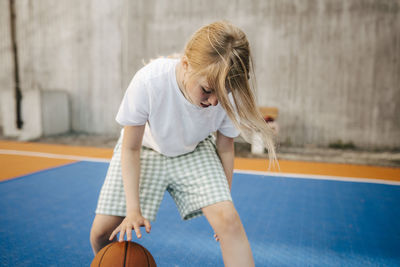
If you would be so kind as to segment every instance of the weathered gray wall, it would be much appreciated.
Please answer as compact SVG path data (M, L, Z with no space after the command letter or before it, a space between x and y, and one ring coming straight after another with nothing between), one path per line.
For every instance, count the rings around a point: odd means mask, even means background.
M117 133L119 128L114 120L122 95L133 74L142 64L142 60L181 51L185 42L198 27L215 20L225 18L242 28L247 34L253 49L256 70L259 105L278 106L282 141L288 141L296 145L312 144L325 145L336 141L351 142L361 147L400 147L400 0L318 0L222 1L144 0L94 1L58 1L44 0L38 1L18 0L18 41L20 51L22 87L24 91L34 87L69 90L72 101L72 125L74 130L96 133ZM10 64L7 38L8 30L4 16L8 16L3 0L0 5L1 28L0 59L4 70L12 71L5 65ZM2 73L0 77L0 90L13 84L8 78L13 76Z
M288 1L272 8L258 7L261 16L266 18L258 23L257 35L263 36L264 40L258 40L256 49L260 94L262 104L277 105L281 112L280 123L284 131L283 138L289 138L294 144L304 144L309 143L326 144L339 139L345 142L351 141L360 146L376 147L381 146L400 146L400 1L365 1L353 0L351 1Z
M400 1L340 0L318 1L314 0L234 1L197 1L195 6L189 1L170 1L162 3L154 0L128 1L132 16L128 16L126 37L133 48L126 48L127 62L124 74L124 85L130 78L130 74L140 66L141 59L182 50L183 43L199 26L221 18L226 18L241 27L247 34L252 46L255 60L259 105L277 106L280 112L281 140L297 145L311 144L326 145L337 141L350 142L362 147L400 147Z
M122 97L121 44L121 20L122 6L121 1L78 0L64 1L40 0L41 1L16 0L17 18L17 36L20 70L21 87L22 91L38 88L53 90L67 90L70 95L72 112L71 117L73 130L94 133L115 132L119 129L114 120L116 110ZM8 12L8 1L1 1L2 5L6 4L7 8L1 10L1 17ZM0 58L9 56L9 52L2 48ZM9 69L7 76L12 79L12 68ZM10 84L1 83L1 89L5 89ZM2 25L2 29L8 29Z
M12 75L12 67L13 69L12 61L11 46L10 29L9 20L10 22L9 12L9 8L8 1L0 1L0 90L8 88L12 88L14 85L14 79ZM2 116L0 116L0 126L2 126Z

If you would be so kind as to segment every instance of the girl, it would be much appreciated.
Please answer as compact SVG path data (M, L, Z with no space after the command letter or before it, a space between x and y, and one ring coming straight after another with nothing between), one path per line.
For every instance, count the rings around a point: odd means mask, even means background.
M124 126L114 152L99 198L90 238L92 247L95 254L103 247L114 240L119 232L119 241L123 241L125 233L128 241L132 240L132 229L140 239L141 231L140 227L144 226L147 233L151 230L150 221L154 221L165 190L171 194L183 219L187 220L204 214L215 232L215 237L220 243L223 259L226 266L254 266L250 245L238 214L232 202L230 191L232 184L234 153L233 138L241 133L248 141L252 133L261 133L265 145L269 152L270 161L276 159L271 131L256 108L254 95L248 82L253 70L248 41L244 33L233 25L225 21L219 21L200 28L189 40L180 59L161 58L151 62L136 73L125 94L116 118L117 122ZM216 138L210 134L216 131Z

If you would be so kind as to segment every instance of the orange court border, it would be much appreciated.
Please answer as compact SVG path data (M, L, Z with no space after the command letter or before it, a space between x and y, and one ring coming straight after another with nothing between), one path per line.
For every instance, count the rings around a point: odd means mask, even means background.
M0 140L0 181L4 181L46 169L60 166L80 161L89 161L108 162L112 155L114 149L108 148L102 148L62 145L58 145L29 142L21 142L4 140ZM366 179L387 181L400 182L400 168L372 166L345 164L314 162L279 160L280 171L275 170L268 172L268 161L265 159L235 158L235 171L251 171L271 174L272 175L286 174L337 177L342 177Z

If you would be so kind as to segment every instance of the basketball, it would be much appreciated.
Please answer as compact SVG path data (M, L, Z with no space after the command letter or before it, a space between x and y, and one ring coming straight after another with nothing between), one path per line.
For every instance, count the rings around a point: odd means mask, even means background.
M106 246L99 251L96 255L91 264L91 267L153 267L157 267L154 259L150 252L144 247L137 243L133 242L123 241L125 242L114 242Z

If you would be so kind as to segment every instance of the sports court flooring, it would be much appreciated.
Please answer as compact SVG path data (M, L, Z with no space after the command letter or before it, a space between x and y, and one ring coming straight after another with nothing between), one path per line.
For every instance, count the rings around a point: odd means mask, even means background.
M235 171L232 192L234 202L243 222L252 248L256 266L400 266L400 168L393 168L338 164L280 161L281 172L266 172L267 163L259 159L238 159L235 163ZM5 141L0 142L0 266L89 266L93 257L89 241L89 234L99 191L106 173L109 159L113 149L106 149ZM148 248L159 266L223 266L218 243L213 238L213 232L204 217L185 222L181 220L172 199L166 194L150 234L145 234L138 242Z

